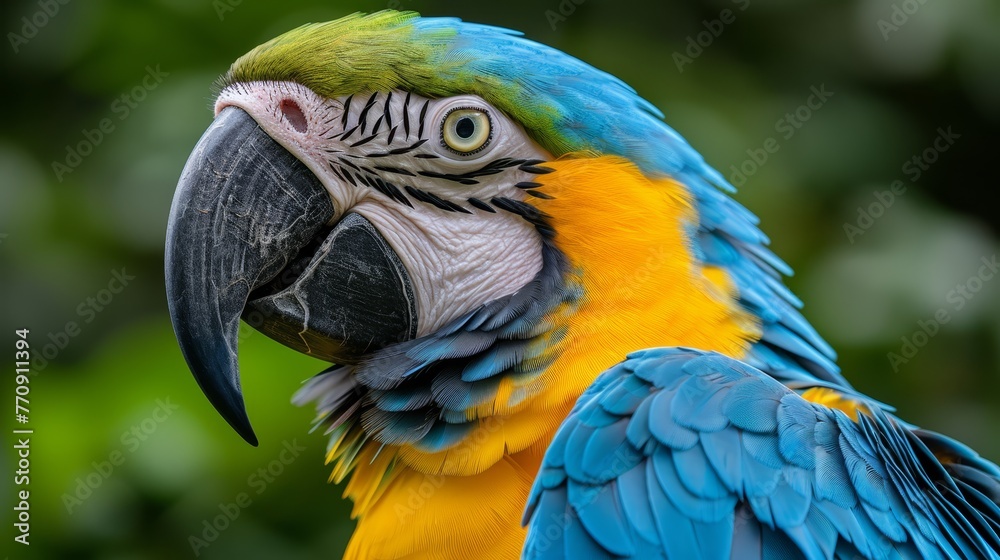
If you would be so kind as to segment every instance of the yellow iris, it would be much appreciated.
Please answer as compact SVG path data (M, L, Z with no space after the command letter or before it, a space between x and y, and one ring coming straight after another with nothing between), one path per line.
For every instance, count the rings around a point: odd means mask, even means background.
M453 110L446 115L442 127L442 139L448 148L462 155L468 155L482 150L489 143L492 134L490 116L484 111L472 108L462 108Z

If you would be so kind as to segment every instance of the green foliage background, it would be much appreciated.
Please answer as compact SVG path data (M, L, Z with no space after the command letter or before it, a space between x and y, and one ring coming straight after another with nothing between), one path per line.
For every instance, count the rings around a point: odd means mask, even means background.
M212 82L236 57L268 38L300 24L393 6L516 28L619 76L664 110L669 121L728 176L771 136L781 146L746 182L737 198L760 216L777 252L799 272L788 282L806 303L806 315L840 352L843 368L860 389L897 407L903 418L961 438L994 460L1000 460L1000 358L998 353L1000 286L988 281L961 310L946 299L957 283L965 283L997 249L995 142L1000 112L1000 5L991 0L777 0L666 2L655 0L557 0L466 3L455 0L320 1L204 0L61 0L66 3L24 44L4 44L0 155L0 318L8 350L2 394L13 395L13 329L31 328L34 351L46 362L31 382L31 547L12 544L12 487L7 474L2 495L3 546L11 557L139 559L192 557L189 539L243 491L253 502L199 556L207 558L338 558L353 527L339 488L326 484L323 437L306 433L313 413L288 404L298 384L324 366L250 332L243 341L242 360L248 409L263 444L248 448L217 416L192 381L173 340L165 308L162 274L163 232L175 182L189 151L211 120ZM943 307L951 318L914 358L894 371L886 356ZM908 187L863 234L849 241L844 229L897 178ZM115 127L61 182L51 167L107 117ZM902 167L932 143L940 126L962 136L916 182ZM814 85L835 92L787 141L775 129L779 119L806 102ZM67 509L66 496L118 450L125 460L85 499ZM4 2L0 30L19 34L46 2ZM727 8L736 18L680 71L675 60ZM279 458L285 441L307 448L261 491L250 477ZM149 66L169 75L126 113L115 100L141 83ZM108 303L102 291L121 268L136 278ZM892 23L894 8L915 11L897 30L879 27L879 19ZM159 398L179 407L160 424L151 420ZM13 426L13 406L3 405L3 426ZM2 446L4 463L14 465L11 442ZM137 443L126 434L153 426ZM99 313L87 298L106 301Z

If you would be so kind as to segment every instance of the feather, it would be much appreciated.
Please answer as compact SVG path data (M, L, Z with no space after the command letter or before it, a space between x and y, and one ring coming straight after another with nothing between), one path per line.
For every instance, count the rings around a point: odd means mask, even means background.
M633 353L626 362L610 369L585 393L559 431L546 456L540 495L567 486L578 513L582 503L590 510L580 514L586 534L567 534L563 539L584 538L584 543L565 543L565 550L590 550L598 542L602 551L630 557L740 558L913 558L983 557L1000 560L999 506L965 480L989 489L996 483L991 471L953 463L946 466L934 459L927 445L944 449L953 447L936 435L926 435L928 444L877 407L854 422L838 410L806 401L762 372L721 356L687 349L657 349ZM679 401L691 410L742 419L719 429L710 422L693 427L679 425L675 413ZM596 427L586 421L610 416L603 404L622 400L617 390L627 384L636 396L648 392L639 403L621 408L626 418ZM610 468L606 457L626 443L634 456L625 469ZM756 414L769 415L770 419L749 418ZM947 480L949 470L959 475Z

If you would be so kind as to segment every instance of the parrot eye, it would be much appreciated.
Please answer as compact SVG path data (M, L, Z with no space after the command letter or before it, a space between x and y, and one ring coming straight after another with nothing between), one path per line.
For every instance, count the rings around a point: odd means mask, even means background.
M484 149L489 143L492 137L492 123L489 115L485 110L473 108L455 108L448 112L443 120L441 134L443 145L447 148L460 155L471 155Z

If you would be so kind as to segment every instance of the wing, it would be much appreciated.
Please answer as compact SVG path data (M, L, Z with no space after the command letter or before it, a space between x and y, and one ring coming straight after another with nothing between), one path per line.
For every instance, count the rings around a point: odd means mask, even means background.
M877 407L867 407L854 421L846 413L809 401L757 369L722 355L686 349L671 348L639 351L603 374L579 400L547 451L524 516L529 528L523 556L528 559L627 558L713 559L856 558L1000 558L1000 469L959 444L936 434L913 431Z

